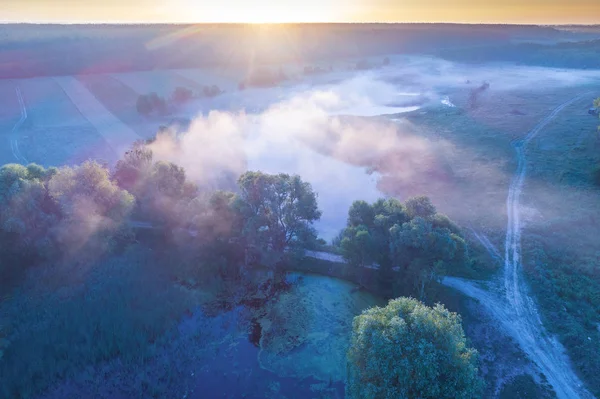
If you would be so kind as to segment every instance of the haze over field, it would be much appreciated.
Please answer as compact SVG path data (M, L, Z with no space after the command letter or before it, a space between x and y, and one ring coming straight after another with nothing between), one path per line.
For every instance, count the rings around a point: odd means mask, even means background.
M598 133L600 101L600 28L578 27L419 24L215 25L89 25L5 25L0 28L0 277L0 397L61 399L67 397L318 398L592 398L600 395L600 246L600 137ZM492 14L506 22L536 8L539 18L557 18L558 3L471 6L458 1L423 15L425 5L352 1L343 6L367 21L397 12L434 19L447 7L469 19ZM9 3L12 18L56 17L37 2ZM597 6L584 0L563 7L560 22L579 21ZM117 22L128 11L127 7L108 2L101 10ZM283 20L293 14L293 4L282 4L264 18ZM72 7L69 22L88 17L93 5ZM340 11L333 0L313 7L318 11ZM146 1L145 17L167 5ZM211 19L238 19L214 8ZM191 13L203 4L185 4L179 7Z

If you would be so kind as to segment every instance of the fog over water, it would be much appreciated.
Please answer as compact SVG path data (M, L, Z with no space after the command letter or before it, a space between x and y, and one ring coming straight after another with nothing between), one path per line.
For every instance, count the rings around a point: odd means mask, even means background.
M237 176L247 170L259 170L264 172L298 174L311 183L318 194L323 216L317 227L321 236L329 240L344 226L349 205L356 200L373 201L384 195L376 188L380 175L367 172L367 167L374 166L394 172L395 176L408 181L427 168L426 163L435 158L435 151L430 141L413 133L401 115L420 108L453 107L452 94L455 89L470 90L488 81L494 90L510 90L537 86L560 87L597 81L600 77L600 71L570 71L547 68L501 65L487 66L463 65L427 57L400 57L392 59L392 66L363 72L335 72L329 77L310 78L273 88L249 89L242 91L227 89L225 93L213 99L201 99L189 105L183 113L194 118L189 131L178 136L175 143L170 139L159 140L153 147L158 158L173 161L185 167L191 177L202 183L217 179L224 173ZM198 72L187 71L185 76L199 78ZM381 115L395 115L391 118L369 118Z

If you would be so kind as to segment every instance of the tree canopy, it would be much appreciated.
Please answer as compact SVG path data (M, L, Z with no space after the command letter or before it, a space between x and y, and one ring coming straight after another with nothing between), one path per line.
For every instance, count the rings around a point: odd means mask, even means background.
M282 254L286 247L316 239L316 232L312 226L313 222L320 219L321 213L317 204L317 195L313 190L311 185L296 175L291 176L286 174L271 175L260 172L246 172L238 179L239 193L238 209L244 220L243 234L248 244L264 251Z
M341 233L340 246L343 256L350 265L360 268L367 266L378 266L384 289L393 296L400 294L413 294L423 299L432 283L439 280L447 269L460 267L469 263L468 249L458 227L444 215L438 214L435 207L427 197L416 197L407 200L405 204L395 199L380 199L372 204L361 201L355 201L349 209L347 226ZM391 273L394 267L398 273Z
M448 398L474 398L479 397L482 384L478 376L476 351L468 347L459 316L449 311L439 304L431 308L412 298L400 298L390 301L386 307L375 307L367 310L354 318L351 342L347 355L348 362L346 388L347 396L354 399Z

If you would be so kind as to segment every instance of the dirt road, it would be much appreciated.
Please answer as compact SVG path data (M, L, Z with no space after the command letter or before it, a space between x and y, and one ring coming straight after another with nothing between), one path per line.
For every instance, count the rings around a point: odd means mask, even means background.
M18 122L16 123L11 132L10 139L11 150L13 155L18 162L24 165L28 163L27 159L23 156L19 148L18 140L19 138L19 130L21 126L25 121L28 117L27 112L21 92L20 88L17 87L15 90L21 110L21 116Z
M593 398L573 371L568 357L562 345L552 336L548 335L541 321L535 301L529 295L527 285L521 277L521 238L520 197L526 174L526 146L533 139L565 108L586 95L586 93L561 104L535 126L524 138L514 143L518 162L517 170L509 187L507 201L507 227L504 259L485 235L473 231L474 235L484 246L493 258L504 263L504 290L484 288L475 282L447 276L442 283L480 301L503 325L508 333L518 342L522 349L540 369L554 389L559 398ZM310 251L307 256L329 261L344 262L338 256Z
M585 390L582 383L572 369L568 358L562 345L553 337L547 334L541 321L537 306L528 293L528 288L521 275L521 236L520 197L526 175L527 163L525 151L528 143L533 139L565 108L583 97L588 93L576 97L560 105L549 115L538 123L522 140L516 141L514 145L517 155L518 165L516 173L510 185L506 204L507 210L507 229L505 242L504 277L505 298L480 288L475 283L455 278L446 278L443 282L481 301L504 325L507 330L544 374L560 398L589 398L594 397ZM496 259L498 254L488 248L492 256Z

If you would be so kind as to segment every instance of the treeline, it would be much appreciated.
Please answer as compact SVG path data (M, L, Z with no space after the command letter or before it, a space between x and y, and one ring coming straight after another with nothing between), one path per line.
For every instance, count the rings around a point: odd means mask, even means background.
M321 217L316 194L310 185L299 177L285 174L271 175L259 172L247 172L238 178L236 192L202 190L187 178L185 170L176 164L155 160L152 152L144 142L137 142L111 170L90 160L76 167L46 168L33 164L27 166L11 164L0 167L0 247L2 262L2 274L17 277L27 266L42 262L96 257L125 247L134 241L147 240L149 246L173 250L223 265L224 276L237 276L241 266L257 264L278 270L293 256L300 254L304 248L323 249L324 240L318 240L313 224ZM458 227L445 216L438 214L427 197L417 197L403 203L394 199L381 199L373 204L357 201L350 207L347 226L333 243L358 278L368 268L377 269L380 293L389 297L407 293L425 299L428 289L449 270L470 267L468 249Z
M569 68L588 69L600 69L600 60L597 55L600 50L600 40L588 40L579 42L567 42L552 44L523 43L519 44L486 45L474 47L437 49L433 54L453 61L482 63L491 62L513 62L518 64L535 66Z
M326 249L325 241L318 239L313 223L321 217L316 194L309 183L294 175L247 172L238 177L236 191L204 191L186 177L186 171L177 164L156 160L146 143L137 142L112 169L91 161L73 167L45 168L34 164L26 165L8 164L0 168L0 289L15 294L3 304L0 325L0 397L29 397L40 393L58 381L78 375L78 371L116 358L136 370L151 355L153 345L167 345L171 329L185 313L199 306L191 293L201 291L209 297L201 306L204 314L214 315L253 300L269 301L286 286L285 273L295 261L305 262L304 249ZM341 265L359 285L367 271L376 276L378 293L387 297L406 295L430 299L430 291L445 273L470 265L469 250L456 225L435 210L428 198L420 197L401 202L394 199L381 199L372 204L357 200L349 210L347 225L333 243L333 249L342 253L348 263ZM455 364L470 382L475 377L475 354L450 344L427 353L428 359L438 359L450 351L464 355L466 360ZM457 317L437 308L436 318L447 324L432 342L449 338L463 346L464 336ZM363 356L371 363L392 348L377 348L389 341L384 340L354 352L359 358L354 364L360 368ZM412 328L394 332L406 342L421 339L421 321L412 322L412 307L405 316ZM446 374L426 379L435 393ZM173 388L174 381L152 385L167 395ZM415 370L430 366L423 358L414 356ZM356 369L355 382L370 376ZM395 389L381 379L381 390ZM12 287L19 283L21 290L7 290ZM265 273L253 271L266 268L272 273ZM326 274L328 265L317 271ZM373 333L384 330L374 325ZM22 279L25 270L32 274Z
M0 40L0 78L8 78L126 72L145 70L191 68L196 67L245 67L250 64L295 62L299 54L304 61L330 60L335 58L380 56L386 54L432 53L451 48L463 49L501 48L515 40L585 40L598 35L562 31L549 27L498 25L422 24L298 24L270 26L269 46L259 45L264 39L263 32L248 24L156 25L23 25L7 25ZM291 45L296 49L292 52L287 51Z
M196 184L188 180L184 169L174 164L154 160L152 152L142 143L136 143L112 171L92 161L78 166L45 169L35 164L26 166L11 164L0 167L0 220L1 248L4 259L10 257L18 262L3 262L3 266L13 270L43 261L94 256L111 251L134 240L136 229L145 228L158 232L163 246L171 246L210 253L221 245L229 246L221 253L231 255L240 252L231 249L252 250L260 262L275 265L285 249L316 238L316 233L310 224L321 216L312 187L297 176L264 174L259 172L247 172L239 178L239 189L237 194L229 192L200 192Z

